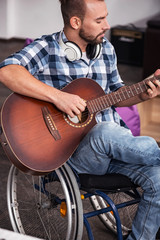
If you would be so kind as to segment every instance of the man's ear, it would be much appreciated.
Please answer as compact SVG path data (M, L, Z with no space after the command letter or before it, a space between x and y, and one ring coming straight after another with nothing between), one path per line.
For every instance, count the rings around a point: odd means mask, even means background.
M72 28L76 30L79 29L80 25L81 27L81 22L80 18L76 17L78 16L73 16L70 20L70 24Z

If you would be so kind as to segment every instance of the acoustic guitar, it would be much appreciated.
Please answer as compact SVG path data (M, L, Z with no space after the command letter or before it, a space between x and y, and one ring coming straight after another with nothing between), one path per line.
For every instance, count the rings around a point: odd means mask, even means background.
M1 112L1 129L2 129L0 137L1 143L8 157L15 166L24 172L36 175L44 174L52 171L58 168L66 162L75 150L80 142L92 127L96 124L95 115L99 112L117 103L133 97L147 90L147 83L149 80L153 81L155 77L151 77L140 82L127 87L127 88L106 95L102 88L93 80L85 78L77 79L62 89L62 91L79 95L82 98L86 100L87 107L81 115L74 118L71 118L64 113L58 110L53 104L17 94L13 93L7 98L2 107Z

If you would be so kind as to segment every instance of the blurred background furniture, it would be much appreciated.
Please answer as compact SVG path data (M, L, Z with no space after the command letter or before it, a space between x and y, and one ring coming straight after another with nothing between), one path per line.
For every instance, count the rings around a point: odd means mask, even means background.
M145 32L145 28L139 28L133 24L128 24L130 25L123 26L119 25L112 28L111 29L111 42L113 45L115 49L118 63L134 65L139 67L143 66L144 46Z
M147 27L145 35L144 52L143 71L143 78L145 78L152 74L157 68L160 68L160 14L158 15L148 21L147 23Z
M144 135L153 137L159 144L160 142L160 113L159 109L160 105L160 96L157 96L157 97L141 103L137 105L140 116L140 135Z

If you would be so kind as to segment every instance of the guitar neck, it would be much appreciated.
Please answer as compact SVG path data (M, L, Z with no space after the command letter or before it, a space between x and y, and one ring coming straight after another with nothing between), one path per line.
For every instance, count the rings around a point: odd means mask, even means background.
M126 86L125 88L121 88L119 91L110 93L110 94L105 95L92 100L87 101L87 107L91 115L92 114L93 114L106 109L111 106L115 105L117 103L124 101L140 94L141 93L145 92L148 88L147 82L148 83L149 81L153 82L155 79L160 80L160 75L156 76L156 77L152 75L151 77L147 78L140 82L132 85L130 86Z

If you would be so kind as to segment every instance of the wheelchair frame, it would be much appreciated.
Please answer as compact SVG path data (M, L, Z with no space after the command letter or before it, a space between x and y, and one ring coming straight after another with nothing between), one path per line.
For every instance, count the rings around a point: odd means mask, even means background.
M82 239L83 231L83 223L85 225L89 239L93 240L94 238L88 219L94 216L98 216L105 226L110 229L115 233L117 233L118 240L122 240L124 235L126 235L130 229L123 225L119 216L118 209L124 208L136 204L140 202L140 195L137 189L138 186L133 187L127 186L124 188L118 188L113 192L119 194L123 192L134 199L123 202L116 205L108 194L113 191L89 188L87 190L86 187L80 184L72 170L67 163L63 165L63 166L48 175L39 177L27 176L19 171L16 167L12 166L9 173L7 187L7 200L10 220L14 231L29 235L32 235L36 237L36 233L30 233L26 227L24 222L26 217L26 210L22 209L27 207L25 205L21 208L21 198L24 197L19 191L19 175L22 176L22 184L28 184L29 181L24 180L24 176L31 179L35 178L39 180L30 184L33 186L33 197L29 196L32 203L34 196L38 194L38 199L36 197L34 206L39 212L37 217L43 218L43 214L47 215L49 211L54 211L59 205L61 214L66 214L67 218L67 223L63 234L66 240L78 240ZM53 240L53 233L48 233L55 230L50 223L54 218L53 214L47 221L51 225L49 230L45 219L43 223L41 218L40 222L43 227L43 231L46 232L45 239ZM83 208L81 198L85 199L89 198L93 206L94 210L83 214ZM63 193L59 195L58 189L52 193L56 185L56 183ZM86 192L84 194L80 195L81 190ZM44 213L40 216L41 209ZM62 239L60 235L56 239ZM39 199L46 197L43 201ZM52 188L47 188L52 184ZM27 188L25 185L23 191ZM60 228L57 232L62 231ZM54 217L59 220L59 217ZM83 173L81 177L83 179ZM26 199L25 198L24 203L25 204Z

